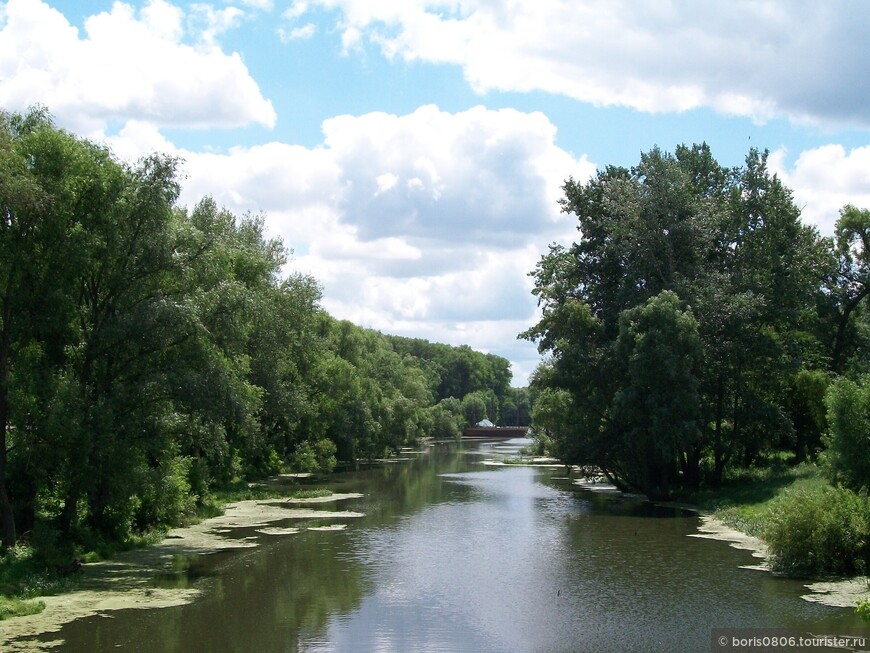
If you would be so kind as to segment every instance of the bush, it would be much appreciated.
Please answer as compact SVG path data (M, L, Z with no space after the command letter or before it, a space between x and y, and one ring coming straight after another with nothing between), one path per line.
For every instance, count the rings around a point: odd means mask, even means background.
M846 488L823 487L788 491L772 503L761 537L767 543L772 569L796 576L841 575L863 573L867 567L870 532L870 506L866 495L854 493Z
M870 484L870 422L870 383L865 379L859 384L847 379L839 379L831 385L826 395L827 417L830 427L830 434L823 439L827 449L823 452L822 459L827 473L832 483L840 483L856 491Z
M323 438L314 443L305 441L298 445L291 458L290 464L295 471L310 473L317 475L331 473L337 464L335 443L327 438Z
M141 491L140 501L136 514L137 527L141 530L154 526L159 528L179 525L184 518L193 514L198 497L192 493L191 485L188 479L193 462L191 458L171 455L158 466L150 469L146 473L144 486Z
M459 423L457 416L446 407L443 401L430 408L432 424L429 435L438 440L447 440L458 439L461 435Z

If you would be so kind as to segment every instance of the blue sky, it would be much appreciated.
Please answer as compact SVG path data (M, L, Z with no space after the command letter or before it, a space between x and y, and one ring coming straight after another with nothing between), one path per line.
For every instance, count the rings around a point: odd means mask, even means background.
M157 150L185 159L184 203L193 204L207 194L236 213L264 213L268 229L295 251L288 269L312 274L323 284L323 306L335 316L387 332L470 346L511 359L517 385L523 385L539 359L533 344L515 340L537 317L528 274L550 243L575 239L575 221L559 212L560 185L568 176L583 180L605 164L632 165L649 148L707 141L720 162L738 166L751 146L771 150L771 166L793 190L804 220L828 234L843 204L870 205L870 2L856 1L535 0L215 0L211 2L60 0L0 0L0 107L17 111L35 103L47 105L63 128L109 144L120 158L132 159Z

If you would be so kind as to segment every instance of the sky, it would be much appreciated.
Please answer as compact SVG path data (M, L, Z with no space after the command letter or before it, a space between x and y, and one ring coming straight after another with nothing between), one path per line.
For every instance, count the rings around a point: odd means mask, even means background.
M534 344L517 338L539 315L529 275L550 244L577 240L576 217L561 213L559 202L566 179L585 180L607 165L632 166L648 150L707 141L720 164L740 165L751 147L770 150L770 166L792 191L804 221L829 236L844 204L870 208L870 3L865 0L367 0L218 0L190 3L167 0L0 0L0 109L19 112L37 104L47 106L60 127L109 146L118 157L132 162L155 151L183 159L183 204L191 207L207 195L237 215L263 215L270 236L280 237L293 254L285 272L311 274L322 284L322 307L335 317L384 332L471 347L510 359L516 387L525 385L540 359Z

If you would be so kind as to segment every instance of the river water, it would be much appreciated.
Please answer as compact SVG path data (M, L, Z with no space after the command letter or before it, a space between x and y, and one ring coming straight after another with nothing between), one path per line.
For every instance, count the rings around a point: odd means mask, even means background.
M298 534L276 537L241 528L227 537L258 537L260 547L201 555L184 572L162 579L164 585L200 587L203 596L187 606L159 609L117 611L73 622L44 639L64 640L58 651L85 652L370 652L542 652L711 651L711 628L749 626L811 629L855 628L862 625L851 610L826 607L800 599L807 592L801 583L741 567L757 563L750 554L718 541L693 538L699 522L694 514L579 488L566 478L564 469L483 465L484 460L515 454L519 442L485 442L434 446L403 461L336 475L328 484L335 492L362 492L362 498L321 505L324 510L352 510L366 516L344 520L345 530L307 530L337 524L334 518L286 525L302 528Z

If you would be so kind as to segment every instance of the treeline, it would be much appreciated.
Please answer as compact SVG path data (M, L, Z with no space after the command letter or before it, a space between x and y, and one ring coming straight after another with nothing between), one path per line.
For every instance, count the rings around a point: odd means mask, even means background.
M458 411L465 425L474 425L485 418L498 425L511 426L529 426L531 417L531 396L528 388L517 388L509 386L512 376L507 359L490 353L482 354L465 345L456 347L414 338L388 336L395 351L418 362L431 379L433 392L438 402L446 401L451 405L450 399L462 398Z
M215 486L292 467L301 471L328 472L339 462L380 457L431 434L453 438L467 422L462 409L481 401L492 418L513 406L508 360L470 350L387 336L331 317L320 308L320 288L310 276L281 273L289 254L281 242L265 236L262 216L236 217L207 198L190 211L178 206L179 178L176 159L154 155L132 166L121 163L105 148L56 128L46 110L0 114L0 525L3 545L14 545L19 535L43 523L64 541L123 541L135 532L176 523L205 500Z
M562 209L578 218L579 240L567 247L553 245L533 272L542 313L540 322L523 334L548 355L531 384L539 393L532 422L544 444L563 460L597 466L618 485L658 498L670 497L682 490L719 484L732 468L747 468L779 451L791 451L795 462L825 454L830 477L855 489L868 485L870 405L864 399L870 353L870 322L865 301L870 292L870 211L844 207L833 238L822 237L815 228L802 223L790 190L767 168L767 154L751 149L742 167L720 166L706 145L678 146L673 154L656 149L642 155L635 168L607 167L586 183L566 181Z

